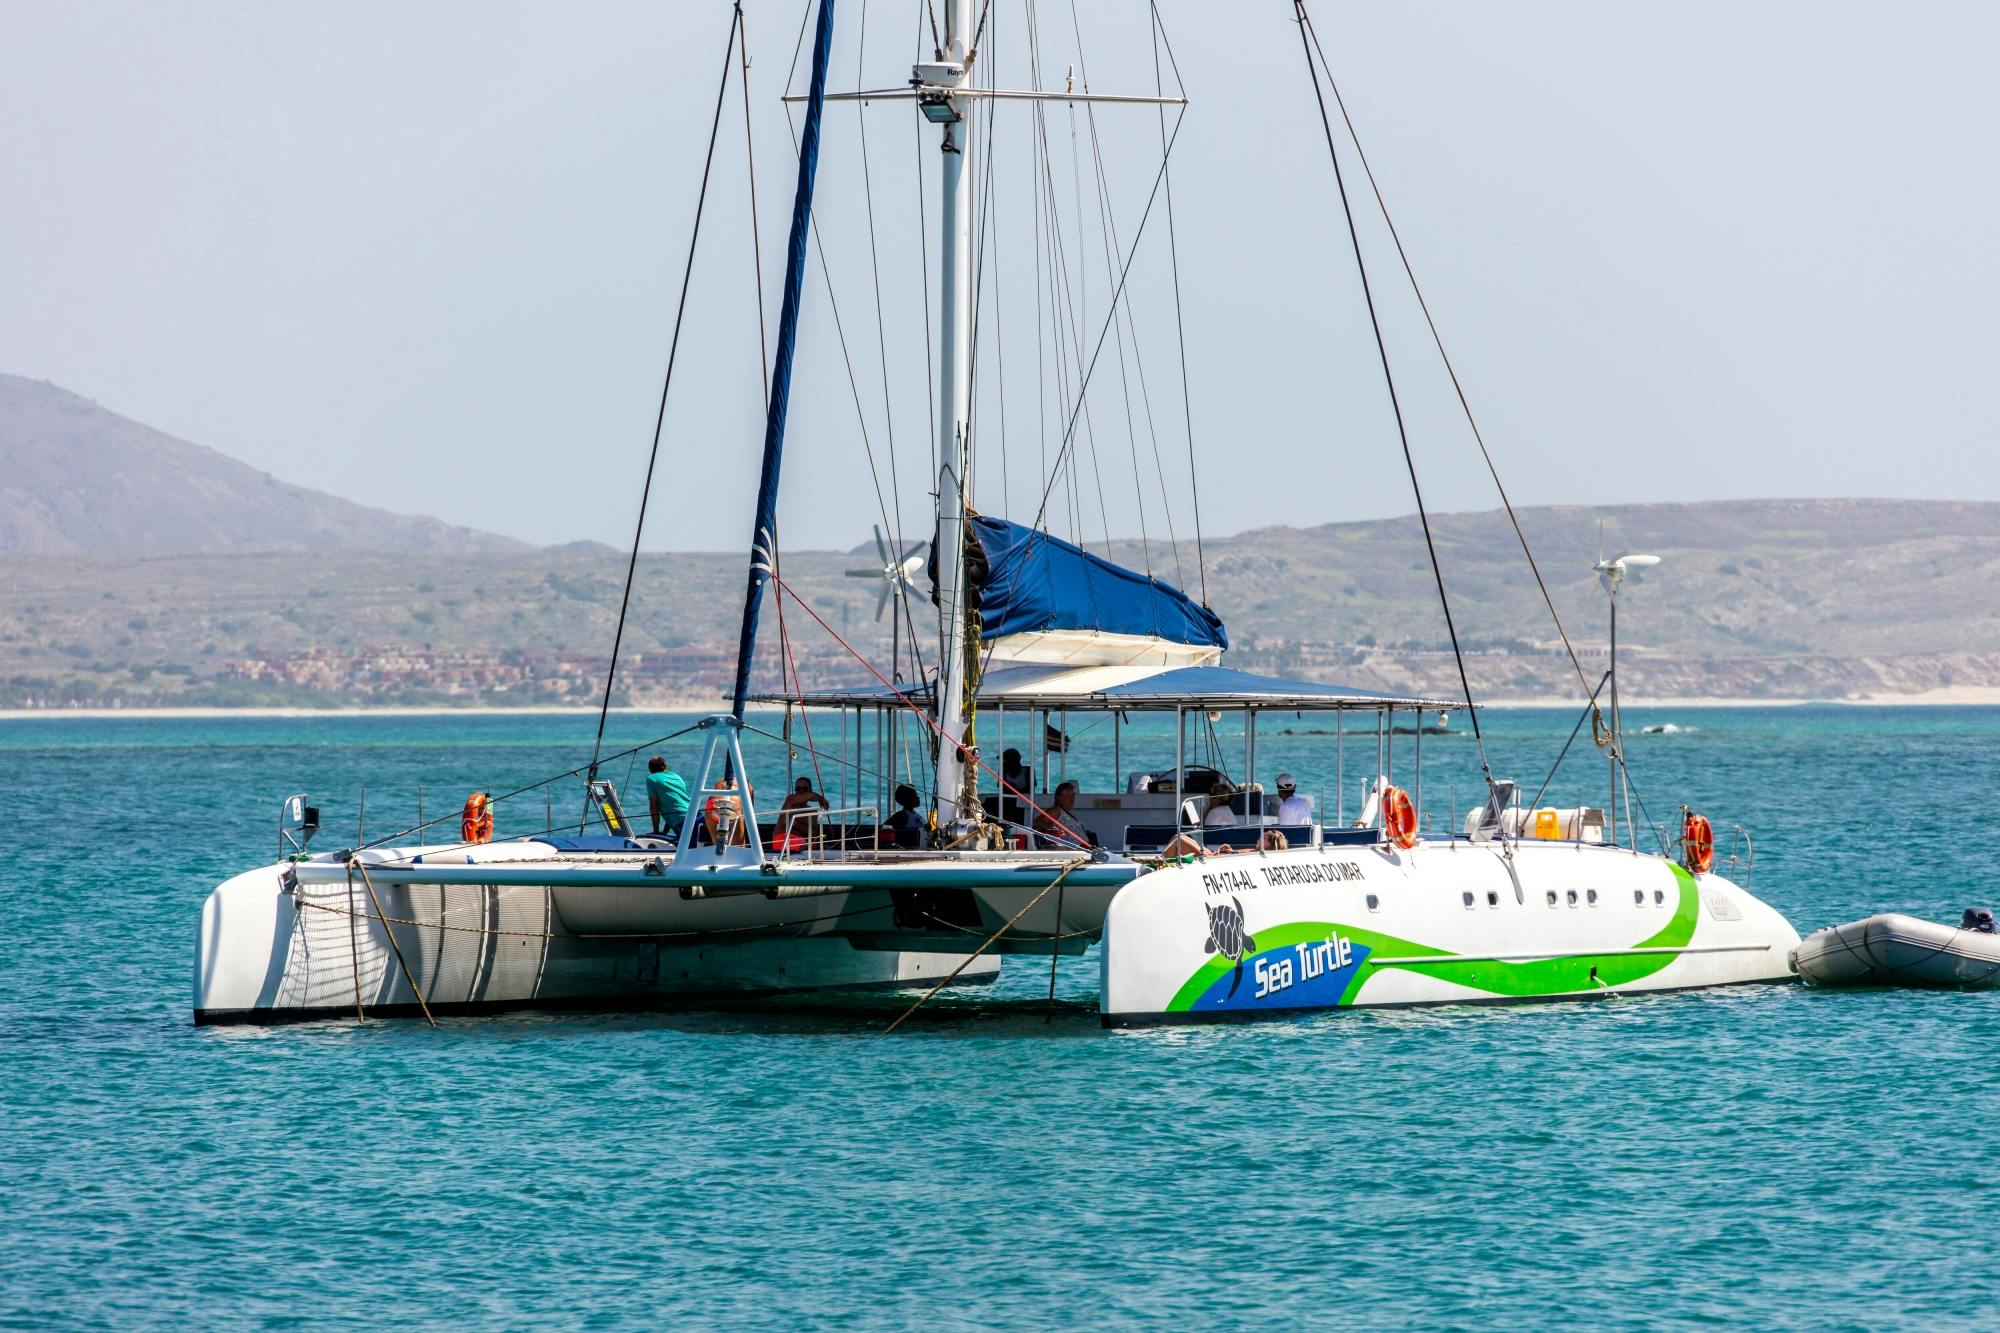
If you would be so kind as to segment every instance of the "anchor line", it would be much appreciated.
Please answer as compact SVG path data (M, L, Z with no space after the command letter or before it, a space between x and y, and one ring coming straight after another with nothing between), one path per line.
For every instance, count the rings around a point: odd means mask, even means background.
M354 996L358 1022L366 1022L361 993L359 970L359 951L357 927L354 919L358 914L353 912L354 892L351 863L347 873L347 894L349 905L350 960L352 965Z
M883 1031L882 1036L889 1036L905 1021L941 990L952 982L972 963L1003 937L1029 911L1051 892L1061 888L1075 869L1090 862L1091 858L1086 856L1072 861L1004 924L969 955L949 974L934 985Z
M425 995L408 965L392 930L387 927L380 901L364 863L349 861L348 866L350 889L353 871L359 869L377 920L382 922L392 950L406 981L409 985L429 1026L435 1028L437 1024L430 1011Z

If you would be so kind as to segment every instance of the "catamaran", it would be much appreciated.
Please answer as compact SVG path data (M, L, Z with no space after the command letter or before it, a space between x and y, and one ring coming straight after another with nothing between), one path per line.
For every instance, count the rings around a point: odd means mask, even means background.
M1000 103L1185 107L1185 96L998 87L978 58L989 15L970 0L942 0L930 51L903 87L827 92L835 0L818 0L804 115L731 707L685 729L700 744L682 824L656 835L632 827L603 768L603 722L583 782L585 819L496 842L483 794L445 835L314 851L317 814L303 795L284 802L280 858L215 886L203 907L193 963L197 1023L702 1003L724 997L878 987L936 989L992 981L1007 958L1072 958L1098 947L1100 1018L1111 1027L1357 1007L1575 999L1788 979L1798 936L1782 916L1716 869L1713 826L1685 810L1678 847L1646 850L1632 812L1616 689L1615 617L1619 585L1649 558L1599 561L1613 616L1613 670L1588 695L1583 719L1610 759L1612 794L1604 806L1551 807L1491 773L1434 548L1432 566L1463 693L1395 694L1259 675L1230 665L1224 620L1182 588L1058 535L1044 511L1026 524L972 509L977 228L996 184L976 153ZM776 509L824 115L837 100L908 103L938 132L937 461L931 567L937 632L929 664L909 676L864 662L872 679L851 689L751 688L762 602L786 598L844 644L783 576ZM1331 721L1338 767L1362 737L1366 795L1350 814L1340 766L1331 811L1278 800L1260 779L1259 729L1275 718ZM1440 821L1422 786L1425 719L1462 712L1481 754L1485 799ZM777 811L760 802L756 753L772 753L838 771L839 800ZM1334 85L1303 0L1294 11L1372 320L1375 310L1325 93ZM1072 345L1063 448L1069 449L1104 336L1119 327L1122 272L1094 352ZM1069 773L1067 737L1091 724L1110 731L1109 767ZM920 560L884 548L884 576L905 623ZM1057 773L996 760L1011 740ZM1396 389L1377 326L1385 385Z

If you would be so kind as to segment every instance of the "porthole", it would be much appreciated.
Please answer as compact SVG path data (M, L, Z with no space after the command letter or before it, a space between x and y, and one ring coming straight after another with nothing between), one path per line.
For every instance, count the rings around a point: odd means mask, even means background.
M1378 895L1370 894L1366 896L1366 903L1367 909L1371 912L1377 912L1380 908L1380 901Z
M1586 891L1586 898L1589 905L1594 906L1598 903L1598 891L1593 888Z
M1575 907L1578 902L1578 895L1575 889L1571 889L1567 891L1567 902L1570 907Z
M1656 889L1653 896L1656 905L1664 904L1664 891Z
M1495 891L1488 891L1486 896L1489 908L1496 908L1499 904L1499 894Z
M1463 905L1467 909L1473 909L1475 902L1475 895L1471 891L1467 891L1462 894Z
M1547 892L1547 905L1551 908L1557 907L1558 902L1558 897L1555 891L1551 890Z
M1634 890L1634 899L1635 905L1639 905L1643 906L1644 902L1644 890Z

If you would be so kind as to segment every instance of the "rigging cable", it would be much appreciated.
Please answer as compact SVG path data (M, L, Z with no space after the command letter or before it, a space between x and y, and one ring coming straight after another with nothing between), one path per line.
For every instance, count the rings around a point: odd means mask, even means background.
M1140 402L1146 422L1177 586L1185 584L1181 555L1160 449L1159 434L1143 360L1143 347L1133 303L1128 295L1124 303L1123 324L1119 334L1121 384L1125 394L1128 429L1133 458L1135 489L1139 504L1142 547L1148 543L1140 469L1130 405L1130 390L1124 363L1125 338L1129 331L1133 366L1140 392ZM1089 125L1095 176L1108 269L1116 252L1122 249L1111 201L1112 192L1094 116L1094 106L1086 105L1086 118ZM1153 575L1149 545L1146 552L1147 574Z
M746 172L749 193L751 234L757 303L760 353L759 382L766 414L769 410L769 360L761 264L760 219L755 186L754 148L748 84L750 64L747 48L747 25L740 0L735 5L741 75L746 151ZM780 669L780 689L783 693L787 670L794 694L803 694L803 689L791 643L782 599L778 599L777 614L781 654ZM809 712L801 708L800 713L808 753L812 755L816 784L823 786L817 751L812 740ZM778 561L778 543L774 531L773 560Z
M1294 0L1302 43L1332 164L1378 354L1419 516L1439 598L1480 757L1482 771L1490 785L1492 777L1483 742L1483 736L1449 602L1388 355L1340 164L1309 34L1304 0Z
M856 114L877 328L885 427L895 524L893 529L897 546L901 548L905 541L900 500L889 374L889 360L886 349L886 329L881 291L879 257L872 194L872 181L867 144L865 112L868 104L864 101L856 101ZM867 3L863 0L859 11L857 31L857 84L861 83L862 65L865 55Z
M664 417L678 350L718 134L721 115L737 33L738 15L732 14L703 171L658 408L655 426L628 565L588 775L588 781L597 777L618 660L628 613L643 529L663 431Z
M1201 605L1208 606L1205 578L1205 558L1201 520L1183 314L1171 177L1169 172L1165 179L1169 253L1171 267L1185 424L1187 433L1189 470ZM1159 56L1163 42L1179 89L1184 96L1185 91L1155 3L1150 5L1157 95L1164 95ZM1164 103L1157 110L1164 162L1168 146Z
M1174 123L1162 161L1119 275L1111 300L1111 314L1101 328L1077 389L1077 399L1068 419L1055 464L1044 490L1033 527L1040 528L1060 470L1073 445L1076 426L1085 400L1087 389L1111 328L1111 318L1115 317L1131 268L1159 195L1168 160L1185 118L1184 110Z
M809 218L807 227L828 299L836 336L854 408L882 524L885 529L895 528L868 428L854 364L844 327L820 229L816 218ZM788 132L792 135L795 155L799 148L796 125L787 116ZM912 653L916 653L914 632L912 628Z
M907 547L900 497L900 472L897 462L884 311L881 288L878 240L872 196L872 174L868 153L865 115L868 102L856 102L858 133L875 310L889 472L889 494L893 512L894 546L900 557ZM896 603L893 613L909 630L913 660L921 667L914 622L908 603L908 589L899 579L891 590ZM864 60L867 4L862 0L857 30L857 84L862 83L862 65ZM892 675L900 676L900 661L892 661Z
M1146 418L1156 461L1158 457L1157 433L1143 367L1143 356L1130 296L1123 302L1122 321L1114 325L1122 403L1124 409L1143 565L1149 581L1154 575L1142 471L1137 451L1136 430L1131 391L1132 368L1128 368L1126 357L1127 329L1131 336L1132 361L1139 381L1141 403ZM1093 103L1084 103L1099 220L1099 240L1103 249L1107 274L1112 270L1119 248L1115 219L1110 202L1111 191L1104 163ZM1090 87L1077 5L1071 0L1072 31L1077 44L1077 62L1086 95ZM1170 545L1178 571L1178 548L1172 537L1171 517L1163 484L1161 496L1163 509L1167 514ZM1107 534L1107 556L1111 551Z
M928 261L928 229L924 164L926 160L923 141L924 126L929 122L919 117L912 122L916 152L916 170L914 174L918 206L919 262L919 288L923 297L924 313L926 386L927 394L927 427L930 443L930 476L935 477L939 471L938 412L936 382L936 367L932 364L931 349L936 345L933 330L931 306L930 271ZM938 59L942 59L942 48L937 36L935 11L930 14L932 36ZM921 26L918 39L921 59Z
M1332 92L1401 263L1464 414L1490 474L1579 681L1587 690L1587 681L1522 528L1444 344L1354 126L1309 16L1303 20ZM1169 216L1171 229L1171 200L1169 196Z

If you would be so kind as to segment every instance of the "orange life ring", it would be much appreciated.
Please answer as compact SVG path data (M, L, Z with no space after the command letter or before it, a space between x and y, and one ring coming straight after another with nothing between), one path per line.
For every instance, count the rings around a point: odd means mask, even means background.
M1398 786L1386 786L1382 794L1382 808L1385 832L1392 842L1404 849L1414 848L1419 839L1418 822L1414 806L1407 792Z
M1707 873L1712 869L1715 857L1712 827L1708 819L1688 809L1685 813L1682 837L1683 849L1682 861L1686 869L1695 874Z
M461 840L469 844L484 844L492 841L493 821L488 794L484 792L474 792L467 799L462 811Z

